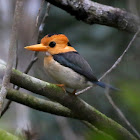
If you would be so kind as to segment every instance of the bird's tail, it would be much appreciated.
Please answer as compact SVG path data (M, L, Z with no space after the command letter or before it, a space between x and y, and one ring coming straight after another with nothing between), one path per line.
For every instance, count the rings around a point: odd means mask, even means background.
M112 86L108 84L103 83L103 82L98 81L93 83L103 88L108 88L112 90L121 91L119 89Z

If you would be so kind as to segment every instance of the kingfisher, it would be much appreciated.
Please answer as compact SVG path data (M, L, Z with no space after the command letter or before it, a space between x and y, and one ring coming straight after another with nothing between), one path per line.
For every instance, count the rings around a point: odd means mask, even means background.
M106 84L100 81L95 77L91 68L87 61L80 55L70 43L68 38L63 34L49 34L42 38L42 39L40 44L33 45L29 46L26 46L25 49L33 51L40 51L45 52L44 65L45 68L50 76L60 84L57 84L57 86L59 86L63 88L67 87L72 89L74 90L73 92L75 95L76 91L76 90L83 89L89 86L97 85L103 88L107 88L115 90L116 88L108 84Z

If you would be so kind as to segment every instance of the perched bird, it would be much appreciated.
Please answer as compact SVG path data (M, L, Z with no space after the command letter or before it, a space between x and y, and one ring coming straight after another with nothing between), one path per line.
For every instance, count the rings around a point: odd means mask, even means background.
M44 59L44 66L50 76L56 80L59 84L56 84L61 87L66 87L74 89L74 93L79 89L83 89L89 86L96 85L97 85L104 88L115 89L115 88L110 85L104 83L99 81L98 80L93 74L93 72L90 66L86 60L73 48L69 42L68 38L63 34L48 34L41 40L41 44L34 45L25 47L25 49L31 50L34 51L42 51L46 52L46 55Z

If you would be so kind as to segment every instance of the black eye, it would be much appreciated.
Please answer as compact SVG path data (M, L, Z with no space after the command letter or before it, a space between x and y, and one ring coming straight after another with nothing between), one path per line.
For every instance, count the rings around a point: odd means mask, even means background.
M70 46L72 45L68 42L67 45Z
M53 48L53 46L54 48L56 44L53 40L52 42L50 42L49 46Z

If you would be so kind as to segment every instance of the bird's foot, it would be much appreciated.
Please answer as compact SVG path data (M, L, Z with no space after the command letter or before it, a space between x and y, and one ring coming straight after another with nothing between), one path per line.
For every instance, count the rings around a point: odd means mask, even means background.
M75 94L77 90L75 88L71 94L75 95Z
M73 90L73 92L68 91L66 92L72 95L76 96L76 94L75 94L77 90L75 90L77 89Z
M63 91L66 92L65 87L65 85L63 84L54 84L57 86L61 88L62 88Z
M73 92L68 91L66 90L67 93L72 95L77 96L76 94L75 94L77 90L73 90Z

